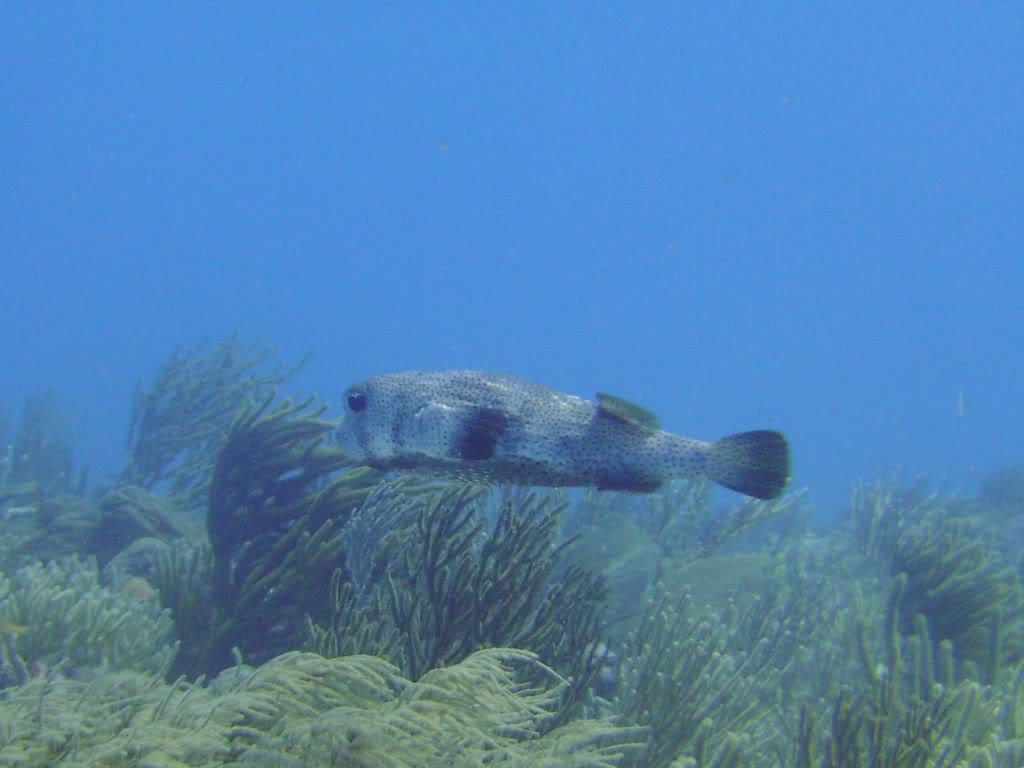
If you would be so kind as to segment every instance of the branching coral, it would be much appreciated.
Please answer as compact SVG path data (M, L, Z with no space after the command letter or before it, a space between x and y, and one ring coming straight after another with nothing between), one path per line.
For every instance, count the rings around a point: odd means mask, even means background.
M73 417L60 403L54 392L49 391L27 398L11 445L4 446L4 458L2 462L2 484L0 488L0 502L17 505L38 505L41 500L68 493L82 494L87 483L87 470L75 473L71 432Z
M638 517L644 527L666 555L675 556L686 550L694 550L701 538L701 532L707 526L711 515L710 508L712 483L702 480L667 483L660 491L643 500L643 508Z
M0 620L23 629L14 637L14 647L19 657L28 665L35 664L70 672L83 667L104 664L116 669L165 670L174 654L172 621L169 611L161 610L153 601L115 592L101 586L95 561L72 557L23 567L11 577L0 576Z
M1017 767L1024 752L1024 735L1019 710L1024 701L1024 667L1019 667L1011 684L992 689L956 672L952 644L948 639L935 644L926 619L919 614L912 635L900 635L898 612L908 579L902 574L894 580L881 629L863 624L858 648L865 686L860 694L845 690L836 695L826 730L810 704L802 706L799 733L794 741L793 762L797 768L853 768L880 766L904 768Z
M211 485L207 527L212 553L211 590L214 612L213 627L197 657L203 659L199 670L212 675L232 662L232 647L239 647L246 659L259 662L302 643L304 615L322 616L326 612L328 585L341 553L340 527L370 493L375 475L367 469L351 470L334 479L327 477L346 463L340 453L324 443L334 423L320 419L323 408L312 408L309 400L295 405L287 400L271 410L269 398L238 413L218 457Z
M153 494L137 486L122 486L104 495L98 505L92 500L75 495L63 494L48 498L15 514L9 511L4 523L3 537L12 537L12 545L17 541L17 553L0 541L0 561L28 557L44 561L76 554L95 555L102 566L136 540L148 537L169 541L184 536L194 538L200 535L201 527L178 509L171 499Z
M199 507L204 501L214 462L234 415L244 406L265 401L297 368L266 367L274 352L258 344L247 345L232 337L210 349L205 344L190 348L179 347L163 364L151 386L137 388L128 441L129 460L121 476L121 482L153 489L167 483L171 492L179 496L188 508Z
M88 499L68 494L61 494L38 501L31 507L24 508L24 513L7 520L7 530L26 536L21 553L45 561L59 557L87 552L87 543L95 527L98 514L95 504Z
M723 590L736 585L743 575L733 566L745 557L752 566L772 558L771 550L791 537L809 512L804 490L769 501L749 500L724 509L711 510L711 484L701 481L680 481L667 484L656 493L642 496L590 491L570 497L565 529L578 537L579 544L571 551L573 560L589 567L598 567L607 580L610 595L609 630L616 641L636 627L644 599L658 580L670 587L678 574L703 570L715 575L708 584L694 586L698 591L704 588ZM736 553L743 548L745 555L735 557L731 566L717 555L725 551ZM747 538L755 542L746 547L742 536L756 530L758 534ZM765 547L764 539L771 541L771 547Z
M138 486L124 485L109 492L100 500L98 519L94 523L85 550L96 556L102 566L131 543L143 538L153 538L168 542L181 538L198 539L200 526L184 515L171 498L152 493Z
M381 766L399 768L482 764L515 766L560 765L604 767L619 765L624 755L634 749L640 730L615 726L606 720L578 721L553 730L548 723L562 698L564 682L538 662L532 654L504 649L490 649L473 654L457 665L431 671L411 685L397 675L397 670L371 657L350 657L328 661L308 654L287 656L277 661L289 665L285 687L278 688L272 676L254 678L253 686L279 690L282 698L294 699L296 672L300 671L322 691L313 712L307 707L303 714L327 710L324 715L274 729L280 736L268 745L300 758L303 764ZM370 675L369 679L353 681L347 669Z
M756 526L768 520L806 515L806 492L802 490L768 501L749 499L723 510L711 510L711 486L710 482L697 480L669 483L656 493L627 502L626 508L632 516L660 547L664 555L673 558L687 558L708 557Z
M481 647L506 645L530 649L570 679L567 706L583 697L600 665L598 641L602 623L604 592L603 581L578 565L563 565L560 557L570 542L556 543L557 526L562 507L546 496L522 495L503 502L492 530L487 533L480 488L454 485L426 493L371 497L347 526L356 531L364 519L389 519L399 523L373 546L370 566L357 567L349 553L357 554L361 548L345 546L346 568L337 572L333 585L334 615L328 627L309 625L312 646L326 653L369 652L389 655L413 678L429 670L458 661Z
M170 670L172 679L182 675L194 678L203 666L206 640L214 629L215 610L211 595L212 552L206 542L197 543L186 539L178 539L156 558L152 580L162 605L170 611L174 619L175 634L180 649Z
M637 632L629 640L623 654L620 691L614 707L630 721L650 727L652 735L635 764L647 768L668 766L679 757L693 752L703 723L714 717L714 733L721 738L744 731L750 732L764 725L757 723L762 706L755 678L745 668L744 664L726 652L729 628L712 617L698 619L690 615L686 601L678 602L662 597L652 600ZM703 728L708 732L710 721Z
M458 665L433 672L417 682L406 680L391 664L369 656L327 659L310 654L290 653L273 660L248 677L228 669L220 695L199 684L165 684L138 674L110 674L87 684L69 680L35 679L0 701L0 761L30 767L87 765L101 768L130 765L166 768L229 766L380 766L384 768L447 768L485 764L509 766L568 765L580 768L612 768L619 765L643 734L604 720L576 722L554 729L546 727L564 684L528 653L497 648L475 654ZM540 675L543 683L526 685Z
M886 564L893 574L906 573L907 585L899 605L903 632L910 634L916 615L925 615L938 640L951 640L957 660L980 665L985 681L995 681L1005 663L1024 659L1024 587L1012 565L1003 561L990 533L978 521L953 515L941 497L900 491L881 484L871 487L861 486L855 493L851 512L855 539L863 553Z
M641 623L622 648L620 681L612 707L629 721L650 727L650 737L643 751L635 758L635 765L649 768L681 764L674 761L690 758L694 766L747 765L753 760L764 760L779 747L778 716L791 706L786 688L796 697L800 689L799 672L806 669L806 650L817 645L834 609L829 585L811 582L784 568L776 577L767 581L758 595L744 606L728 604L722 608L692 606L687 595L678 598L662 592L650 600Z

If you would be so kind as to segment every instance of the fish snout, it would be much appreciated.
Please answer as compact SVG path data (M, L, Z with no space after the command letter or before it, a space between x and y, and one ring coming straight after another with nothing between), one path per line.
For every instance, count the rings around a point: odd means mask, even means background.
M345 418L335 432L335 441L338 447L343 453L345 457L353 462L361 462L367 459L367 454L349 418Z

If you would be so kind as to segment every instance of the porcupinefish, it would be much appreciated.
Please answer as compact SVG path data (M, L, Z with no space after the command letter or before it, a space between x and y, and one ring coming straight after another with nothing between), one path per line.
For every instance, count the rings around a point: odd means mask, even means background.
M599 393L594 401L570 395L508 375L487 372L458 370L396 373L369 378L350 387L344 394L346 412L335 434L341 449L351 461L384 470L407 470L461 477L475 481L541 486L593 486L602 490L653 492L669 479L705 477L732 490L762 499L774 498L783 490L789 474L789 450L784 435L772 430L747 431L707 443L662 430L654 414L619 397Z

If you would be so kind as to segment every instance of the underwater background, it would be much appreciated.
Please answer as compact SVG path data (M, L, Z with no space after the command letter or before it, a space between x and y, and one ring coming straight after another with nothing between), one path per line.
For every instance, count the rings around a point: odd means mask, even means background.
M465 765L889 767L1024 766L1024 315L1024 9L1018 4L672 3L167 5L3 3L0 7L0 693L0 766L404 766ZM347 385L376 373L426 368L502 370L582 397L609 391L653 410L667 429L706 440L755 427L784 430L792 445L793 475L785 495L760 503L689 480L646 494L483 486L349 467L332 439Z

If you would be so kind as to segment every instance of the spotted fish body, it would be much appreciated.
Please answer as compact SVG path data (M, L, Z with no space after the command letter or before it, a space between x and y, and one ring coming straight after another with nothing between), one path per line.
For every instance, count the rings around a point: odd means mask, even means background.
M603 490L654 491L667 479L707 477L725 486L755 497L770 498L780 494L789 473L788 447L782 434L768 430L740 433L709 444L661 430L652 414L619 398L599 394L595 403L508 375L476 371L398 372L371 378L350 387L345 394L346 414L336 433L340 447L355 462L386 470L413 470L432 474L457 476L478 481L543 486L593 486Z

